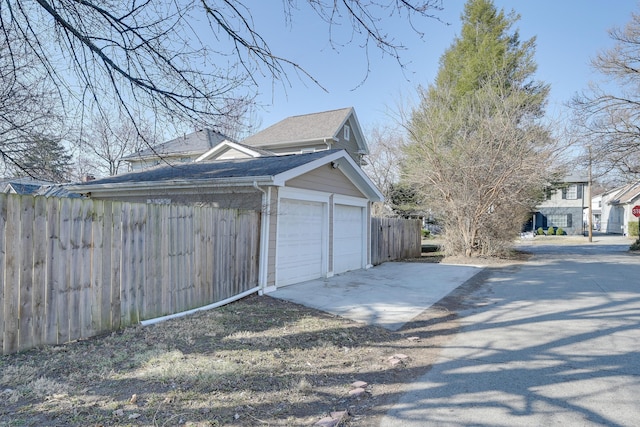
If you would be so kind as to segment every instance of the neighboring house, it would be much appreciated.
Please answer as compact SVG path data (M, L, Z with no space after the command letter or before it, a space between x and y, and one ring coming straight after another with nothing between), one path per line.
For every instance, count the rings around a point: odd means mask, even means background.
M583 210L586 205L585 200L588 183L588 179L586 175L575 174L566 177L560 182L551 184L546 193L546 199L538 205L529 224L530 229L536 230L541 227L546 231L550 227L556 229L559 227L563 229L566 234L581 234L584 232L583 215Z
M210 129L203 129L171 140L137 152L124 157L122 160L128 163L128 171L134 171L143 170L161 164L175 164L192 162L216 146L225 141L232 142L229 138L221 134Z
M628 235L628 228L629 222L637 220L631 212L633 206L640 204L640 182L635 182L614 189L604 193L592 199L592 203L597 203L600 196L601 211L600 216L601 231L607 233Z
M621 189L620 187L611 190L607 190L593 196L592 199L592 217L594 228L594 230L606 233L622 234L622 230L621 227L623 223L623 210L613 206L609 203ZM584 217L586 223L588 216L587 209L586 208Z
M383 200L383 196L346 150L325 150L319 152L290 155L247 157L249 158L194 162L170 166L166 165L71 186L69 190L94 198L137 202L199 204L204 203L218 207L253 209L261 212L260 285L265 292L278 287L370 266L370 225L371 203ZM236 149L232 142L229 147Z
M593 230L598 231L602 231L602 212L603 210L602 205L603 197L605 196L606 192L595 195L592 198L592 210L591 208L592 216L592 224ZM588 208L585 208L583 218L584 223L588 225Z
M289 117L243 140L242 144L259 149L268 150L278 155L307 153L335 149L344 149L352 157L356 164L363 165L363 157L369 153L368 147L354 109L350 107L330 111Z
M41 187L51 185L51 182L37 180L27 177L25 178L9 178L0 180L0 193L12 194L29 195L36 194Z
M289 117L239 142L234 141L210 129L201 130L136 153L127 156L122 159L130 164L129 171L141 170L164 163L171 164L199 161L236 159L278 155L300 154L337 149L344 149L358 165L363 165L363 156L370 153L353 107Z

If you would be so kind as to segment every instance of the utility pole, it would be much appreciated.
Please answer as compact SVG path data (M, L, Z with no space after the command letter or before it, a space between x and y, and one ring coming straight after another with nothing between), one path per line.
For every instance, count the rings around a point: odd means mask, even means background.
M592 243L593 231L593 227L592 220L593 222L592 207L592 165L591 144L588 147L588 157L589 155L588 162L588 241Z

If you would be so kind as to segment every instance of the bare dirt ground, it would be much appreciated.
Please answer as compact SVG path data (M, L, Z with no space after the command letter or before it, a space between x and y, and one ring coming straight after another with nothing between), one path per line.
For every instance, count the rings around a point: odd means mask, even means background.
M373 426L400 396L404 386L427 371L437 357L442 343L457 332L456 311L464 304L473 304L473 291L482 283L484 272L480 274L396 332L361 324L298 305L264 296L252 296L220 308L146 327L138 326L97 338L0 357L0 426L307 426L332 416L340 426ZM441 257L437 252L422 257L419 262L439 262ZM354 391L356 381L363 381L362 390Z

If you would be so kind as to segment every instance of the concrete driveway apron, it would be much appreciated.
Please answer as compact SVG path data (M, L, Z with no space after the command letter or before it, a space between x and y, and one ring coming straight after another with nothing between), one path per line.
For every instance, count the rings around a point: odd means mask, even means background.
M413 262L388 262L370 269L349 272L326 279L320 279L280 288L268 295L278 298L291 301L357 321L384 327L391 330L398 329L482 270L480 267Z
M428 373L414 383L397 404L391 408L381 423L383 427L445 426L638 426L640 420L640 256L627 253L630 241L597 239L592 244L577 246L531 246L527 248L537 255L523 266L495 269L474 297L481 301L459 314L463 325L461 332L446 344L439 360Z

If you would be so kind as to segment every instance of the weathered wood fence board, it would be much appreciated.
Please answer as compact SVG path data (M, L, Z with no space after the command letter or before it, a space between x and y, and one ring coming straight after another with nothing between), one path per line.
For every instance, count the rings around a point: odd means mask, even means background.
M417 219L389 218L378 218L374 217L371 219L372 265L378 265L384 262L405 259L421 257L421 221Z
M57 344L89 337L148 319L179 312L224 300L257 287L258 272L260 216L258 212L190 206L134 204L84 199L50 198L0 194L0 349L6 354L45 344Z

